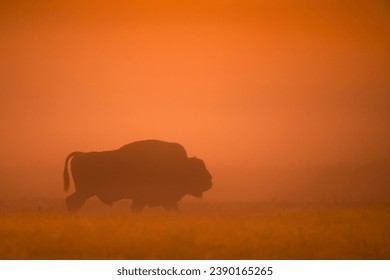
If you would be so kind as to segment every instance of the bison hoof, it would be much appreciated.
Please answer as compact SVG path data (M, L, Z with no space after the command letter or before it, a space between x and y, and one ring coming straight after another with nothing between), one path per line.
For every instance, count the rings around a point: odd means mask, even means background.
M139 201L133 201L131 208L132 212L134 213L138 213L142 212L143 208L144 210L145 205L146 204Z

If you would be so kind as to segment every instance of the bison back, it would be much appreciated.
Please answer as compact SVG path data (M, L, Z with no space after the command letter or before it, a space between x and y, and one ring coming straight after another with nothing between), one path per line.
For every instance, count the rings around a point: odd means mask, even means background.
M173 161L180 160L184 160L188 158L186 151L183 146L177 143L173 143L156 140L145 140L141 141L137 141L123 146L118 150L124 157L131 158L146 161L166 161L168 160Z

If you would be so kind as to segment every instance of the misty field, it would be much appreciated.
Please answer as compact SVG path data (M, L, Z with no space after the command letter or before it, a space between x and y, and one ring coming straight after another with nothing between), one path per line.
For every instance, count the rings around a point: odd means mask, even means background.
M0 201L0 259L7 259L390 259L390 204L308 204L262 203L197 203L185 202L180 204L181 211L177 213L167 213L160 209L146 209L142 214L132 214L129 210L129 202L122 202L112 207L106 207L95 201L91 201L76 215L67 215L62 201Z

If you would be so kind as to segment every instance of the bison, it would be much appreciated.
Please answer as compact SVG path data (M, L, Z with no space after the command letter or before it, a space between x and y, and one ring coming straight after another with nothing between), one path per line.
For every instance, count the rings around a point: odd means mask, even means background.
M66 198L67 209L71 212L75 212L79 210L88 198L96 195L103 203L111 205L116 201L123 199L132 199L132 211L141 212L145 206L154 207L161 206L168 211L177 211L177 202L187 194L199 197L212 186L212 178L202 160L194 157L189 158L184 147L179 144L155 140L144 140L128 144L116 150L97 152L74 152L68 155L65 161L64 174L64 190L68 192L70 181L68 167L69 160L71 160L70 167L75 187L75 192Z

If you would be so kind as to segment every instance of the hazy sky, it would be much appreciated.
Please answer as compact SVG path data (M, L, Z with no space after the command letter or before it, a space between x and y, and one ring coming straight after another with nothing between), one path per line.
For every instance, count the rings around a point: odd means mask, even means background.
M50 185L50 194L61 193L61 173L66 155L72 151L111 150L136 140L153 138L182 143L190 154L204 159L210 170L238 167L288 166L367 162L388 159L390 142L390 5L385 1L190 1L162 1L57 1L1 1L0 6L0 157L0 172L1 194L15 193L31 195L36 190L13 186L34 186L40 194Z

